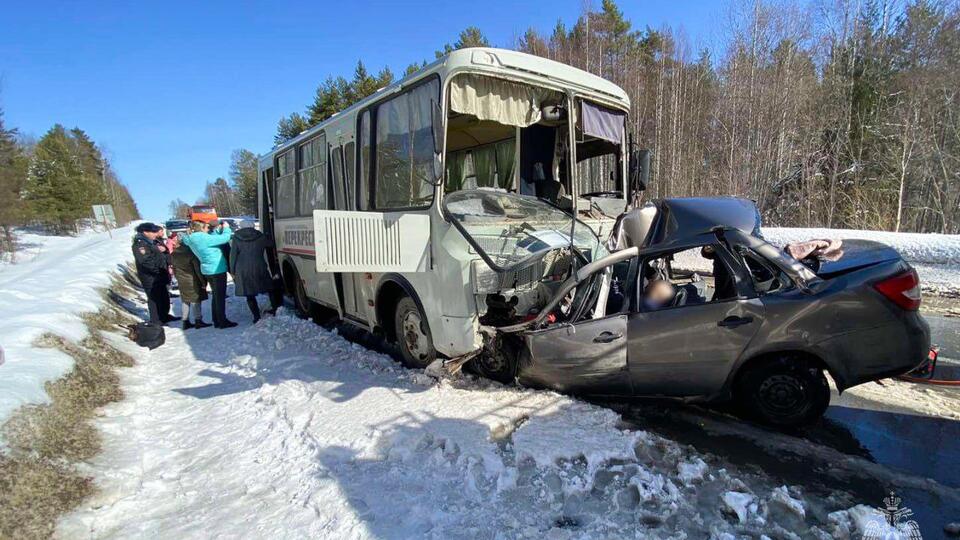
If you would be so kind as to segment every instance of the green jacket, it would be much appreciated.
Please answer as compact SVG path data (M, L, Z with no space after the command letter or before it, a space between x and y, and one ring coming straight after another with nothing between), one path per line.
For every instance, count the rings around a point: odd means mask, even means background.
M221 246L229 243L233 233L229 227L225 227L222 232L202 233L196 232L182 236L182 243L188 246L200 260L202 273L208 276L227 272L227 261Z

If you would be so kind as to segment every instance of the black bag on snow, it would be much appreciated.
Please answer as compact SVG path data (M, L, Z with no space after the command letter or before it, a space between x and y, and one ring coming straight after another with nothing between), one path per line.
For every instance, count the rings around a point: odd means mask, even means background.
M128 326L129 331L128 337L142 347L146 347L152 350L164 344L165 338L164 326L147 322L142 322Z

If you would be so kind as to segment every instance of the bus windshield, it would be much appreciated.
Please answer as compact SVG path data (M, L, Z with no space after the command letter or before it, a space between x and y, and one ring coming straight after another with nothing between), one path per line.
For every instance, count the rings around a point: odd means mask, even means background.
M587 225L579 221L574 225L573 219L569 214L534 197L514 194L496 190L478 189L458 191L447 195L444 200L445 211L489 265L496 271L502 272L517 268L553 250L569 247L571 243L571 229L573 229L573 246L588 259L607 254L597 237Z

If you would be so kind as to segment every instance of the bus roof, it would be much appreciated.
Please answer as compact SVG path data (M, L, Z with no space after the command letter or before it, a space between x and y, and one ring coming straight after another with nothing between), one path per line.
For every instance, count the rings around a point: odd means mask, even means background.
M437 72L450 73L469 70L476 73L499 74L514 78L526 79L528 83L549 86L571 87L576 91L618 105L625 110L629 110L630 100L626 92L614 83L578 68L537 56L512 50L493 48L466 48L452 51L414 73L381 89L341 111L325 121L308 129L291 139L275 146L268 152L260 156L260 161L265 164L279 150L296 144L322 130L328 122L335 120L337 116L366 106L380 99L385 95L397 92L411 83Z

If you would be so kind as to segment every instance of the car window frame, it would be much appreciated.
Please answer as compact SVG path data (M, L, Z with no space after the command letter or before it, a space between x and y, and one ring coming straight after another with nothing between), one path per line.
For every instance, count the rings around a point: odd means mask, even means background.
M722 304L733 301L748 300L757 296L750 277L749 289L745 292L744 279L745 268L734 257L727 245L722 239L713 236L711 240L702 237L696 242L690 242L646 253L641 252L638 256L639 260L634 290L631 296L632 307L631 312L637 314L653 314L681 308ZM693 249L701 249L708 245L712 245L728 267L734 279L737 295L723 300L712 300L699 304L663 307L655 310L647 310L643 308L642 297L643 288L641 282L644 278L642 270L640 270L647 261Z
M743 265L752 287L757 296L775 295L787 292L796 288L796 284L789 274L782 269L777 265L747 245L737 245L738 256L744 258ZM756 289L757 281L749 267L745 257L751 257L757 262L765 267L775 278L780 284L779 288L769 291L762 292Z

